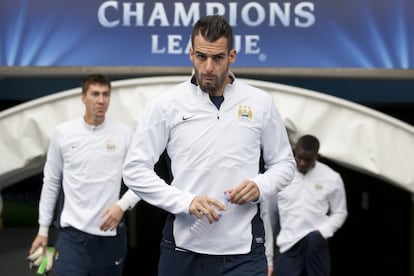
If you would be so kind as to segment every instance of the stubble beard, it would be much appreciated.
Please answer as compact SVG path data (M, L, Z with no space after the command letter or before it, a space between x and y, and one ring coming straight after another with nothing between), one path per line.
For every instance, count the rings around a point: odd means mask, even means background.
M219 90L223 85L227 76L226 72L218 76L212 75L208 75L200 74L196 69L195 71L197 79L197 82L203 92L207 93L212 96L215 96ZM204 76L211 78L212 76L214 79L214 81L210 83L205 83L204 80Z

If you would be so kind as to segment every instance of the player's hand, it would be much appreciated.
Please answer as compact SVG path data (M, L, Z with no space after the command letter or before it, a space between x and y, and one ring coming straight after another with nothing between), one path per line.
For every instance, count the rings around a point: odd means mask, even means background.
M268 276L273 276L274 274L273 275L274 269L273 271L273 266L268 266Z
M39 248L41 248L43 253L44 252L45 252L47 244L48 244L48 238L47 236L37 235L32 243L31 247L29 251L29 255L31 255Z
M242 205L243 204L258 200L260 196L260 191L256 183L250 180L244 180L237 186L234 189L225 191L230 193L229 198L231 203Z
M199 195L201 196L196 196L191 203L189 209L190 214L194 214L197 218L201 218L203 215L207 217L210 223L213 223L214 221L218 221L220 218L218 211L224 211L226 210L226 206L219 200L210 197Z
M99 228L103 231L113 230L117 227L121 220L124 212L122 210L120 206L116 204L113 204L113 205L105 210L100 216L103 220Z
M26 258L29 262L29 268L32 270L36 271L36 274L42 275L48 272L52 269L53 266L55 253L56 251L54 247L48 247L44 248L42 247L38 247L35 251Z

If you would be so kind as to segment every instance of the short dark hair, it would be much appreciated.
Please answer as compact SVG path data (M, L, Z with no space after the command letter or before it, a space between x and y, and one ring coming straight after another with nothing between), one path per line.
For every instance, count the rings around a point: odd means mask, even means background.
M313 152L318 153L320 144L318 139L315 136L311 135L302 135L304 136L300 137L296 144L296 146L298 146L304 150Z
M81 83L82 93L85 94L91 84L95 84L108 85L109 89L111 89L111 83L109 79L105 76L101 74L91 74L93 75L89 75L84 78Z
M233 32L232 28L228 23L224 17L219 15L211 15L205 16L200 18L196 23L193 28L192 32L191 37L192 46L194 47L194 40L197 35L200 35L208 41L213 42L217 41L219 38L224 37L226 38L228 42L227 47L230 52L233 48Z

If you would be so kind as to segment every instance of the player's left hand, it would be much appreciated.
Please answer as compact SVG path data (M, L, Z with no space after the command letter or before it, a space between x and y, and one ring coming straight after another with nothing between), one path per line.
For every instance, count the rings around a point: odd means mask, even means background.
M260 195L260 191L256 183L250 180L244 180L237 186L234 189L225 191L230 193L229 196L230 202L236 204L242 205L243 204L258 200Z
M27 259L29 262L29 268L34 271L39 275L43 275L50 271L52 269L54 260L54 256L56 251L54 247L45 247L46 252L44 252L42 247L38 247L32 254L27 257Z
M105 210L100 216L103 220L99 228L103 231L113 230L117 227L121 220L123 215L123 211L122 211L121 207L116 204L113 204L113 205Z

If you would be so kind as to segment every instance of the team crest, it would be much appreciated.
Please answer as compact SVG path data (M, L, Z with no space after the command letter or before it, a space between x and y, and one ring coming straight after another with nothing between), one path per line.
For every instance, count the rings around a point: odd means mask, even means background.
M323 188L323 184L319 183L315 183L314 186L315 189L318 190L322 190Z
M252 120L253 114L252 110L250 106L245 106L239 105L238 113L238 117L240 121L244 121L249 122Z
M106 142L106 150L109 151L115 151L116 149L116 143L114 141L108 140Z

